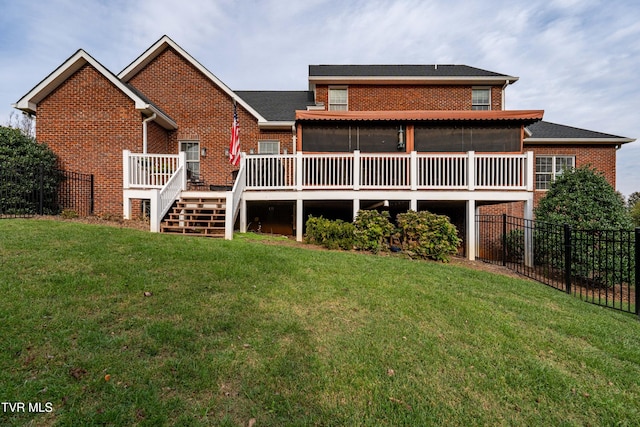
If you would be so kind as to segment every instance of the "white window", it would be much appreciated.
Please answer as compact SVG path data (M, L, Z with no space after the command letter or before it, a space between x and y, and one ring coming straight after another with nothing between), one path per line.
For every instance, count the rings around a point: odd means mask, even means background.
M329 110L338 111L348 111L348 92L347 88L329 88L328 98L329 106Z
M280 150L280 142L276 140L268 140L266 141L258 141L258 154L279 154Z
M491 104L490 99L491 101L491 92L490 88L473 88L472 91L472 110L490 110Z
M536 156L536 189L541 190L546 190L550 188L551 184L556 177L560 175L566 170L571 169L575 167L575 156Z
M186 155L187 176L189 180L198 180L200 177L200 154L199 141L180 141L180 151L184 151Z

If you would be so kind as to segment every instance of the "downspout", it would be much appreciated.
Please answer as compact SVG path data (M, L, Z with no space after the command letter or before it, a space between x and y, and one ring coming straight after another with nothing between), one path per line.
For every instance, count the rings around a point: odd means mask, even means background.
M154 112L151 116L143 120L142 125L143 123L143 154L147 154L148 143L147 140L147 124L149 121L154 120L157 116L155 112Z
M510 80L507 79L503 87L502 88L502 110L506 110L506 98L505 91L506 87L510 84Z

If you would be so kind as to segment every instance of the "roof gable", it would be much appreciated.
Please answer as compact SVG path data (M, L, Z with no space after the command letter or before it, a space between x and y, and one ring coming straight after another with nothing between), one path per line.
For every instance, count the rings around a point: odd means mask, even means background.
M80 49L75 53L12 106L26 112L33 113L37 113L37 104L61 85L70 77L85 65L88 64L96 70L117 88L133 101L135 109L140 110L144 113L150 115L156 114L156 120L162 127L177 129L177 124L169 117L149 101L119 79L105 67L83 50Z
M124 82L128 82L147 65L163 52L166 48L172 48L180 55L197 69L217 86L233 100L239 104L258 120L259 124L264 124L268 121L262 115L233 91L205 67L189 54L170 38L166 35L162 37L135 60L121 71L117 76Z

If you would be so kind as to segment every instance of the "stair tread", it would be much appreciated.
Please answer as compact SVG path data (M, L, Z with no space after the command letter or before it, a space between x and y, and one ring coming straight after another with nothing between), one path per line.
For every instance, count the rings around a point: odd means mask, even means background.
M163 233L190 235L197 236L224 237L226 212L226 199L216 198L189 197L187 198L182 198L176 202L163 221L160 228Z

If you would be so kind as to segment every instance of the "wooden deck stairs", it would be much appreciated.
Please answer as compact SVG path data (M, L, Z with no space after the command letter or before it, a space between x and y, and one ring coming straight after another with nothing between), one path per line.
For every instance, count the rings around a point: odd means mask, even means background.
M224 238L225 228L226 204L226 200L219 198L187 197L183 197L176 203L168 213L161 225L161 233L167 233L193 235Z

